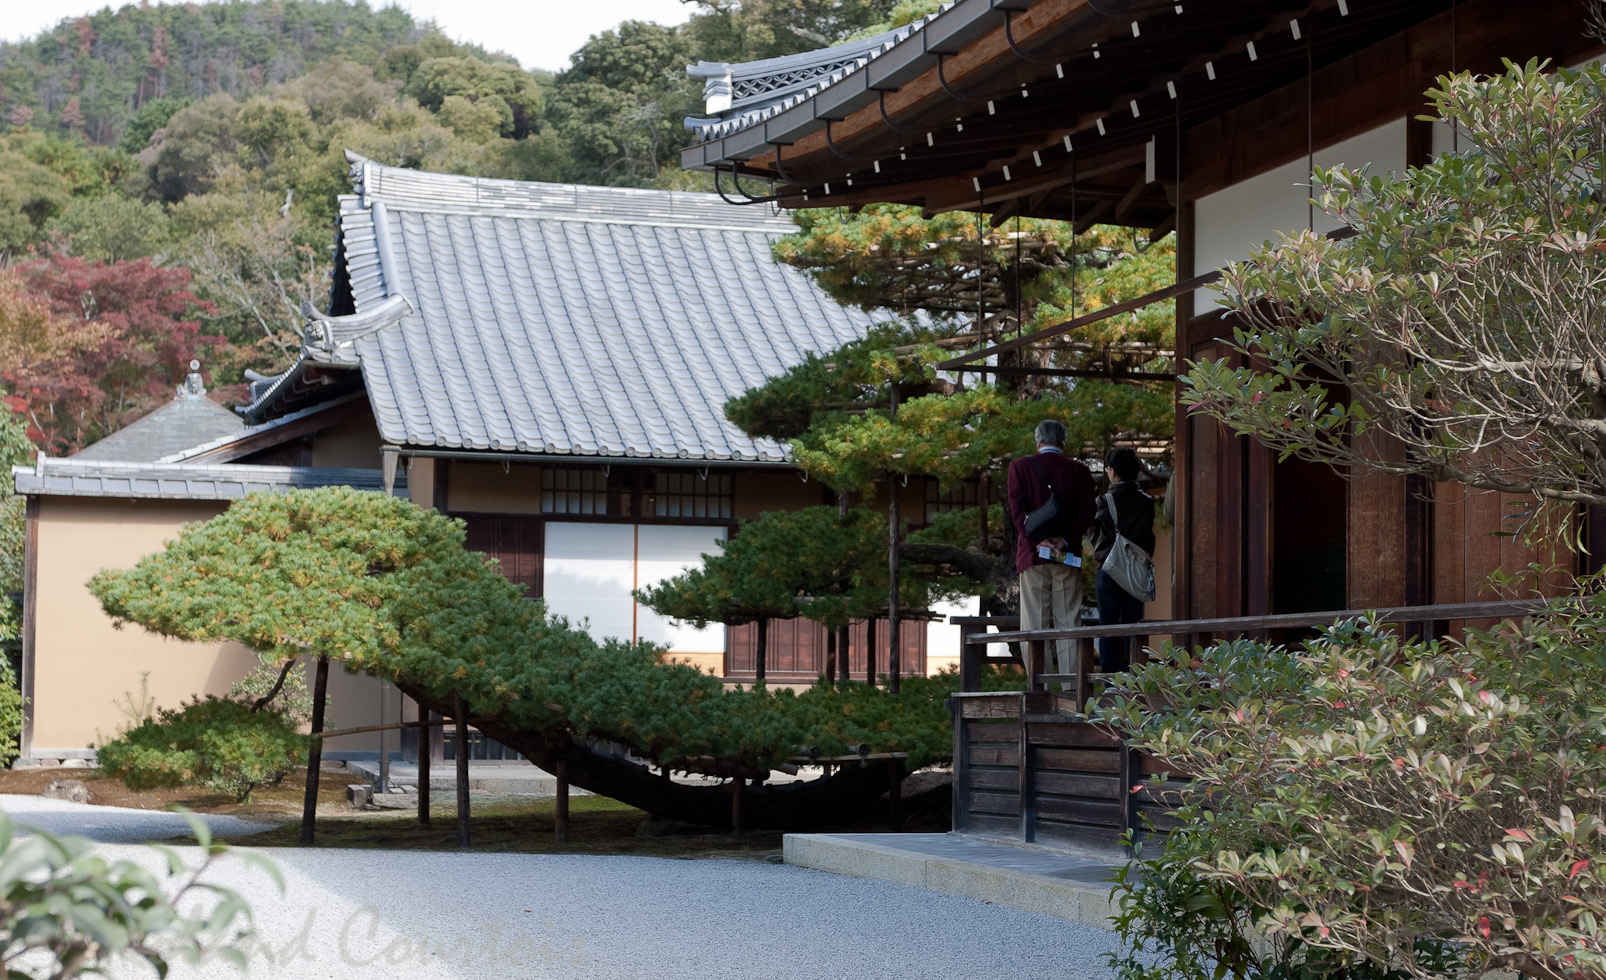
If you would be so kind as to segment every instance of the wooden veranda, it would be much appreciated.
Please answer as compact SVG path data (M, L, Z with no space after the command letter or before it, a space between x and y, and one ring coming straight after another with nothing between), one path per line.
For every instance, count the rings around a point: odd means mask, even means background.
M1176 789L1153 789L1149 778L1160 773L1171 788L1185 786L1190 777L1092 725L1083 711L1097 686L1118 685L1123 675L1094 673L1096 638L1166 636L1179 646L1243 636L1276 641L1287 630L1303 630L1369 615L1419 636L1447 636L1455 626L1524 615L1545 608L1542 600L1449 604L1173 621L1022 631L1016 617L957 617L949 620L961 633L960 690L949 703L954 725L952 831L1001 840L1108 851L1169 827ZM985 666L1021 662L1027 671L1026 691L981 691ZM1070 641L1076 645L1075 671L1063 674L1043 670L1047 642ZM990 652L1003 643L1018 648L1020 656Z

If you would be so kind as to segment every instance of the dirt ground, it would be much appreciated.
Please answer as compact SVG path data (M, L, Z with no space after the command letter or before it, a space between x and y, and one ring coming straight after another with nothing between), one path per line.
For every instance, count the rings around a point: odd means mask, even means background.
M780 853L781 832L753 831L739 842L727 834L689 825L651 823L646 813L607 797L572 797L569 841L559 846L554 835L555 801L549 798L511 797L475 797L471 807L471 834L475 851L638 855L666 857L744 857L770 860ZM39 795L54 779L81 779L91 791L93 804L156 810L182 806L198 812L233 815L278 824L273 830L228 842L257 847L297 846L306 772L299 769L278 786L257 789L248 803L237 804L228 796L193 787L165 790L132 790L92 769L53 769L45 770L0 770L0 794ZM325 767L320 784L316 847L454 851L458 848L454 796L437 791L432 802L430 826L419 827L413 810L352 810L346 800L346 786L359 778L342 768ZM904 801L902 831L947 831L948 798L945 785L922 792L925 782L918 773L906 786L914 792ZM877 809L824 830L844 832L889 830L883 802Z
M74 779L84 782L91 793L93 804L143 809L162 810L178 805L199 812L225 814L268 820L275 818L298 819L302 809L305 791L305 769L298 769L277 786L257 788L248 803L236 804L230 795L211 792L199 787L182 787L174 789L130 790L118 779L105 778L95 769L58 769L0 770L0 794L39 795L55 780ZM346 810L346 784L358 781L351 772L326 766L320 780L319 813Z

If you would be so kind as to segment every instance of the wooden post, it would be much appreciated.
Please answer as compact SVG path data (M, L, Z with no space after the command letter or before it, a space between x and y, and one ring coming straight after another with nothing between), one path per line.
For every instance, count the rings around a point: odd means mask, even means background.
M1045 641L1037 640L1032 640L1027 642L1026 661L1025 665L1027 673L1027 690L1032 691L1041 690L1041 683L1037 678L1044 672L1045 648Z
M970 799L969 723L964 714L964 706L967 699L953 698L947 702L952 716L953 738L953 772L951 818L951 830L955 832L967 831Z
M1074 688L1077 696L1077 711L1086 711L1088 702L1092 696L1092 685L1090 674L1096 671L1098 664L1098 653L1095 642L1092 638L1085 637L1078 640L1075 649L1075 668L1076 680ZM1128 642L1125 637L1122 642Z
M866 619L866 683L872 687L876 686L876 619L872 616Z
M456 786L458 843L460 851L469 851L471 842L469 784L469 755L467 713L462 697L457 695L455 704L456 742Z
M382 793L388 793L390 786L390 761L387 749L388 731L383 729L378 732L379 744L379 778L378 791ZM378 713L378 721L381 726L386 726L386 697L383 679L379 682ZM404 720L398 715L398 721Z
M430 786L432 754L432 736L433 728L428 724L434 713L420 707L420 719L423 723L418 730L418 747L417 821L420 827L428 827L430 823Z
M1129 854L1135 853L1132 846L1138 843L1138 835L1141 829L1141 813L1140 808L1141 794L1132 791L1144 781L1141 772L1141 760L1136 749L1123 741L1119 753L1120 798L1123 804L1123 828L1130 838L1127 848Z
M889 479L889 503L888 512L889 534L889 590L887 632L889 643L889 693L896 695L900 690L901 656L900 643L901 637L900 598L900 564L899 557L900 525L899 487L897 481Z
M825 679L828 684L835 686L837 674L837 634L835 630L827 628L826 633Z
M889 771L890 780L889 793L889 831L896 832L901 828L901 783L903 776L903 765L901 760L895 758L890 760Z
M837 646L839 653L840 665L840 677L843 683L851 681L851 626L844 625L837 630Z
M1031 763L1029 728L1027 717L1031 695L1029 691L1020 695L1019 722L1019 759L1018 782L1019 804L1019 838L1029 844L1035 840L1036 806L1034 774Z
M960 633L959 649L960 653L960 693L976 692L980 690L983 661L986 655L986 647L966 644L966 637L971 632L980 630L975 626L962 623L957 627Z
M737 840L743 839L745 831L745 825L743 809L743 796L745 780L741 775L734 776L731 783L732 801L731 807L732 835Z
M554 767L554 774L556 781L556 797L554 830L556 844L566 844L568 840L570 805L566 760L558 759Z
M319 788L323 739L314 736L309 749L308 768L300 840L301 845L311 845L314 840L316 811ZM311 733L316 736L322 733L324 726L329 664L328 657L320 655L316 660L311 727Z
M755 649L755 669L757 682L762 682L766 679L767 637L769 622L768 618L760 618L756 621L757 635Z

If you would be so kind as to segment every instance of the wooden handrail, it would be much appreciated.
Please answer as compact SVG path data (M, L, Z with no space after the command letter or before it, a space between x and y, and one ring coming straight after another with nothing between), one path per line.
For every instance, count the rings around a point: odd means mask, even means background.
M1018 619L1007 617L954 617L949 621L961 629L960 690L966 694L980 689L982 667L988 660L985 647L997 643L1024 643L1020 661L1027 670L1029 690L1042 690L1045 684L1072 683L1078 708L1091 695L1093 642L1097 638L1163 635L1178 637L1218 634L1246 634L1282 628L1330 626L1339 621L1371 616L1383 621L1399 623L1426 622L1509 617L1551 609L1553 600L1534 599L1470 603L1406 606L1186 620L1172 620L1052 629L970 632L974 626L1018 624ZM1077 670L1071 674L1054 673L1046 669L1046 644L1056 641L1077 641L1078 651L1072 656Z
M1545 610L1550 601L1535 599L1491 602L1390 607L1189 620L1172 620L1053 629L970 633L965 636L965 645L985 645L994 643L1156 635L1171 635L1244 631L1329 625L1339 621L1373 615L1385 621L1410 622L1504 617ZM963 625L963 620L956 618L953 622Z

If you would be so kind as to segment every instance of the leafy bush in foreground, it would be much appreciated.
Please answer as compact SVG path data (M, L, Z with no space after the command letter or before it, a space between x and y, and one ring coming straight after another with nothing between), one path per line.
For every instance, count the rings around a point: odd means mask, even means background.
M214 955L242 969L246 961L242 944L251 938L249 906L241 894L200 880L221 856L231 853L264 870L283 890L282 876L267 859L213 844L206 824L185 813L206 858L193 870L176 851L159 845L154 848L163 858L168 874L152 873L131 860L108 861L94 854L90 841L33 830L26 836L17 836L7 816L0 815L0 936L0 968L8 978L50 977L54 980L104 972L116 961L125 966L130 959L143 961L164 977L173 956L192 963Z
M1606 775L1606 599L1596 593L1560 602L1544 615L1469 634L1463 644L1409 642L1366 620L1341 624L1296 650L1237 640L1194 651L1167 647L1161 659L1133 670L1132 694L1095 707L1101 722L1197 781L1177 813L1190 828L1167 848L1158 867L1197 875L1195 911L1209 915L1209 892L1254 910L1255 925L1277 940L1333 960L1314 972L1386 971L1413 977L1448 977L1500 968L1550 980L1606 975L1606 894L1599 861ZM1253 976L1210 953L1214 976Z
M267 709L253 712L248 704L210 696L187 703L180 710L162 709L156 717L126 731L96 750L101 769L135 789L197 785L232 795L237 802L245 802L257 787L279 783L306 755L308 738L295 730L295 724L282 713Z

